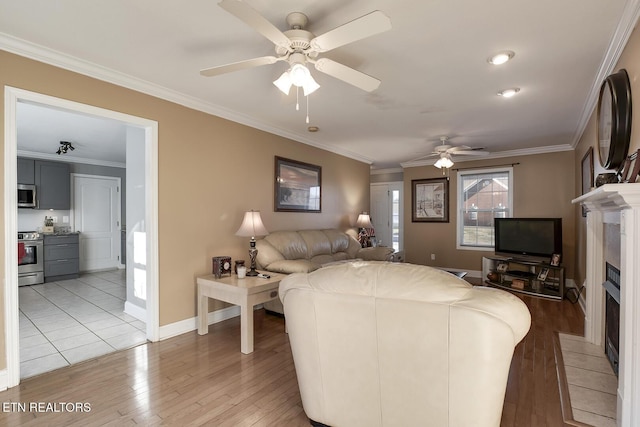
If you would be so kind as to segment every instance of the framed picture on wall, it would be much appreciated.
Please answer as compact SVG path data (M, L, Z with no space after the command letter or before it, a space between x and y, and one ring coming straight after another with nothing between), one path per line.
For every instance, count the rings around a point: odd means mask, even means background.
M590 191L594 184L594 170L593 147L589 147L587 151L582 160L582 194L586 194ZM582 204L582 216L585 217L587 216L587 208Z
M449 222L449 182L447 178L437 178L435 179L426 179L412 180L412 222Z
M279 212L321 212L321 180L322 170L320 166L310 164L276 156L275 161L274 211Z

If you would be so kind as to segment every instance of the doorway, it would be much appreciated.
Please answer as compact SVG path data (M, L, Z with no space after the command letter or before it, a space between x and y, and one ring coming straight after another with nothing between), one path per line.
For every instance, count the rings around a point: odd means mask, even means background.
M392 247L397 253L403 250L403 219L402 206L403 208L402 182L390 182L388 183L375 183L370 185L370 205L371 219L376 235L377 240L381 245Z
M144 240L146 256L146 335L148 340L156 342L159 338L158 274L158 242L157 205L158 183L157 173L158 157L157 149L158 135L158 124L154 121L66 100L10 87L5 87L5 151L4 155L5 209L5 306L7 381L7 386L12 387L20 383L20 373L17 257L17 180L17 105L22 102L38 104L90 116L101 117L122 122L131 128L140 129L143 137L140 142L144 147L144 156L138 167L144 171L146 190L144 204L145 233Z

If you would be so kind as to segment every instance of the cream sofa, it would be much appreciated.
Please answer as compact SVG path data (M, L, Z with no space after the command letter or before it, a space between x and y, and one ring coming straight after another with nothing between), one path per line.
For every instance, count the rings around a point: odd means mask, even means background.
M449 273L429 267L400 263L357 262L324 268L308 274L293 274L282 280L279 288L304 409L310 420L330 426L443 426L476 427L499 426L513 349L529 330L531 319L528 309L520 299L507 292L491 288L475 287Z
M307 273L327 265L355 260L392 261L394 249L387 247L377 247L363 248L353 235L334 229L326 229L324 230L281 231L272 232L263 239L257 241L256 246L258 253L256 260L258 269L287 274L296 273ZM274 300L264 304L267 310L283 314L282 306L279 300Z

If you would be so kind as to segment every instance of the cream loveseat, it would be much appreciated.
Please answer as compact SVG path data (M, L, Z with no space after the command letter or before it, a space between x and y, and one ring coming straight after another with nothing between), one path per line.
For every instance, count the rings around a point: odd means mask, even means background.
M324 230L277 231L271 233L264 238L255 242L258 253L256 260L259 269L286 274L311 272L327 265L355 260L391 261L394 249L386 247L378 247L362 248L359 242L352 236L344 232L334 229L326 229ZM282 306L278 299L265 303L265 309L279 313L283 313Z
M343 426L401 426L499 427L509 370L514 348L529 330L531 319L528 309L520 299L510 293L496 289L473 286L449 273L428 267L409 264L370 262L357 262L320 269L308 274L293 274L282 280L279 287L304 410L314 425Z

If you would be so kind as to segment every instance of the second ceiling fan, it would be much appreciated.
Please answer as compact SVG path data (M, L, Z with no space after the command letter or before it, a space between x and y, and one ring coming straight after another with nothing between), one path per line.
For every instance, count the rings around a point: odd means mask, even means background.
M306 64L313 64L317 70L368 92L375 90L380 84L380 80L330 59L317 57L322 53L391 29L391 21L382 11L374 11L318 36L304 29L308 21L307 16L299 12L290 13L286 19L290 29L283 32L247 4L236 0L222 0L218 5L241 20L275 44L276 56L266 56L209 68L199 71L204 76L215 76L244 69L267 65L282 61L287 62L290 67L274 84L287 95L291 85L302 87L306 96L319 87L310 74Z

